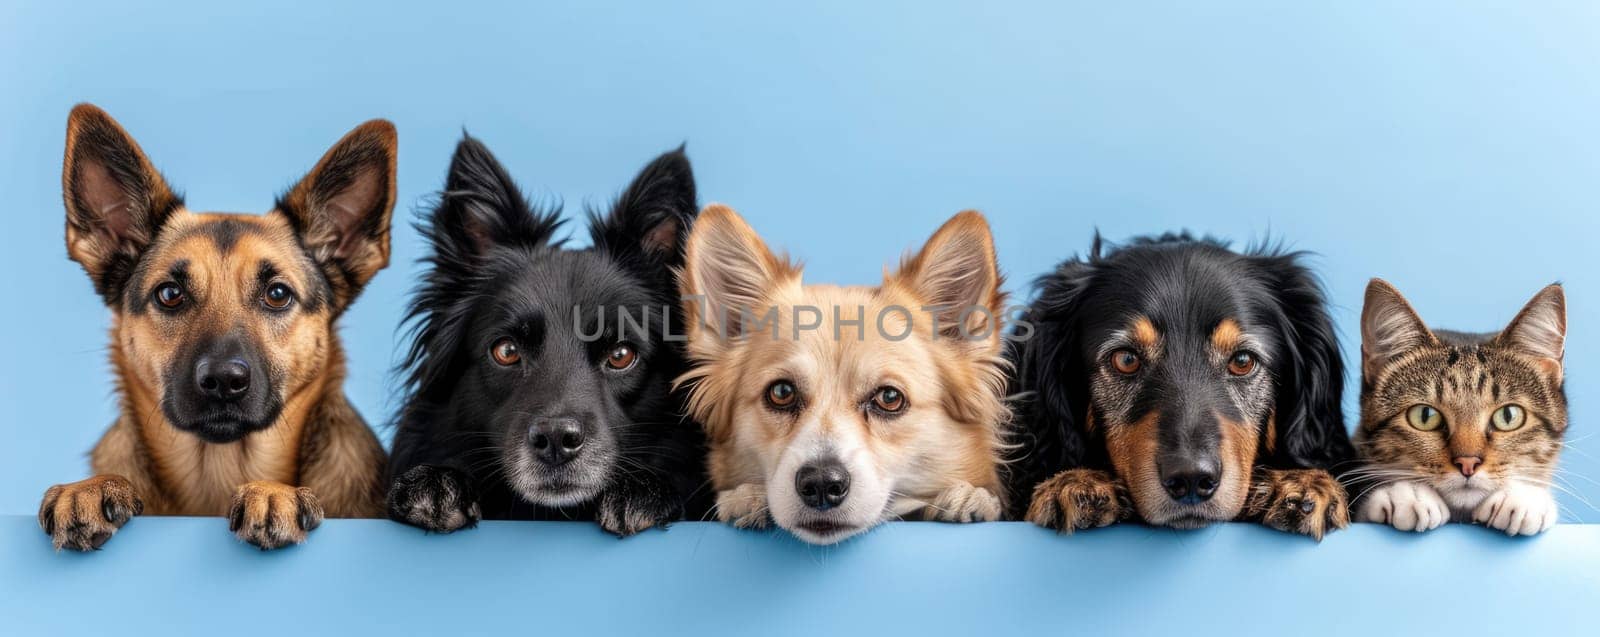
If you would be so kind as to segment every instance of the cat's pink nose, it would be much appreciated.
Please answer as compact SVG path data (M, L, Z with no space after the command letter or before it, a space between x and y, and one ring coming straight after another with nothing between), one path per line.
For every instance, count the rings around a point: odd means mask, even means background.
M1476 456L1462 456L1454 459L1454 463L1458 466L1463 476L1471 477L1474 474L1477 467L1481 462L1481 458Z

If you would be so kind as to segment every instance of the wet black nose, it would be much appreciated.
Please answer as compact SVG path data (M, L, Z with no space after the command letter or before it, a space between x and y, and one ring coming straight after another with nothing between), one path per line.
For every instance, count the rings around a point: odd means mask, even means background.
M203 357L196 363L195 376L196 386L201 395L211 400L226 401L238 401L249 392L251 371L249 366L244 360L237 358L223 358Z
M536 420L529 432L530 443L537 458L546 465L559 466L580 455L585 439L582 427L577 420L568 418L551 418Z
M1172 499L1183 504L1198 504L1211 498L1217 490L1221 475L1219 463L1213 459L1190 459L1163 464L1160 471L1162 485Z
M841 462L832 459L805 464L797 471L795 479L796 490L805 504L818 511L825 511L840 505L847 498L850 486L851 476Z

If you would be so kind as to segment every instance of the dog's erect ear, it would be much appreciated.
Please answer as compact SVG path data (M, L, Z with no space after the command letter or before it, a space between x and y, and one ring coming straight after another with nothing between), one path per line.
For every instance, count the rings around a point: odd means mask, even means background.
M615 203L607 217L591 216L590 229L594 245L626 262L655 270L663 266L679 267L683 260L683 245L697 211L695 183L690 163L682 146L675 150L662 154L642 170Z
M918 254L904 261L892 280L914 291L933 311L941 337L971 341L985 341L998 344L998 326L1004 300L1000 290L1002 282L990 229L984 217L976 211L963 211L947 221L929 240Z
M1535 295L1495 340L1496 344L1504 346L1537 360L1540 366L1559 383L1562 377L1562 362L1566 329L1566 306L1563 288L1560 284L1553 284L1544 288Z
M1396 358L1422 345L1437 344L1437 340L1420 317L1396 288L1382 279L1373 278L1366 289L1361 321L1362 351L1362 373L1370 382L1383 367Z
M775 288L798 280L799 270L782 258L774 255L753 229L732 209L719 204L710 204L701 212L690 233L686 246L684 267L680 277L681 292L690 298L684 300L685 318L692 331L711 330L709 337L695 340L714 348L713 342L742 335L742 317L747 316L761 317L766 315L765 301Z
M395 127L386 120L371 120L353 129L328 150L305 177L278 199L276 209L291 221L306 248L330 281L339 307L346 307L374 275L388 264L390 252L390 221L396 200L397 138Z
M106 112L90 104L78 104L68 117L63 175L63 193L66 212L66 241L69 257L81 264L93 281L96 290L108 304L114 304L143 251L151 244L165 220L183 204L180 196L174 193L131 137Z
M1273 370L1278 388L1274 406L1273 464L1285 468L1322 468L1338 473L1348 470L1354 451L1343 419L1342 404L1344 369L1341 353L1322 287L1310 269L1301 264L1299 253L1256 255L1254 259L1276 300L1264 315L1276 315L1276 328L1282 345Z
M469 135L464 135L453 155L444 190L425 230L434 243L438 260L447 265L452 263L470 267L496 246L522 246L535 247L549 245L560 224L555 213L537 213L505 169L484 144Z

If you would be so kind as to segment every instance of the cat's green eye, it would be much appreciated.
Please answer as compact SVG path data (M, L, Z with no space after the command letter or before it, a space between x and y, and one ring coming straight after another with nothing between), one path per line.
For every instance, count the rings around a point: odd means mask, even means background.
M1494 412L1490 420L1494 428L1501 431L1512 431L1521 427L1525 422L1526 418L1525 411L1519 405L1505 405Z
M1441 413L1430 405L1415 405L1406 412L1407 421L1414 428L1423 431L1432 431L1440 427L1445 422Z

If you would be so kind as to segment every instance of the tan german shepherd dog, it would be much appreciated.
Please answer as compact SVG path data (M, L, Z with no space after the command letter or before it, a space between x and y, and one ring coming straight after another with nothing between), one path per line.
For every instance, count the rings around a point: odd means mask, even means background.
M91 452L92 478L47 489L38 518L57 549L96 550L135 514L225 516L237 537L265 550L302 542L324 517L382 517L384 454L381 445L342 392L345 365L334 322L389 259L389 226L395 200L397 137L392 123L374 119L349 132L265 215L191 213L126 132L100 108L81 103L68 118L63 179L68 255L84 268L113 315L110 350L122 412Z

